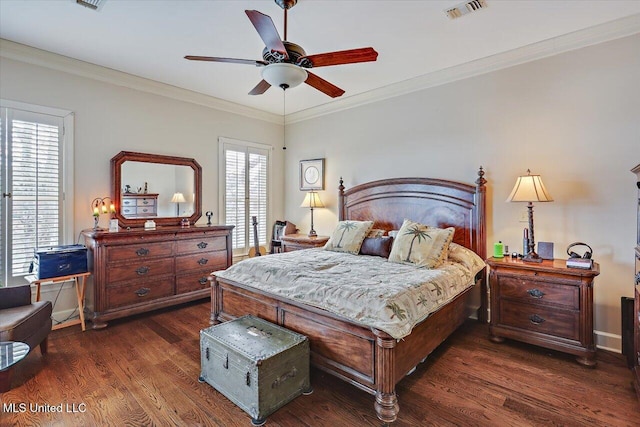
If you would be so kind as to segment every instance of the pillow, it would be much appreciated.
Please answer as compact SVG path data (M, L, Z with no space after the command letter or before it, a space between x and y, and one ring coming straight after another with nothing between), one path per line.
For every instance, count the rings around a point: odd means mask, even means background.
M368 233L366 237L369 238L373 238L382 237L385 235L386 231L387 230L382 229L372 228Z
M369 237L365 238L360 249L360 255L370 255L388 258L390 253L393 239L387 236L388 237L379 237L373 238Z
M447 257L448 249L453 237L455 230L453 227L442 229L428 226L405 219L395 239L389 258L390 262L414 264L419 267L434 268L438 267Z
M372 227L373 223L372 221L356 221L349 220L345 221L340 221L336 227L330 238L327 242L324 247L325 250L340 252L345 252L354 254L358 254L363 241Z
M452 242L449 246L448 259L449 261L462 264L471 271L472 275L476 274L485 267L485 263L483 259L471 250L461 245Z

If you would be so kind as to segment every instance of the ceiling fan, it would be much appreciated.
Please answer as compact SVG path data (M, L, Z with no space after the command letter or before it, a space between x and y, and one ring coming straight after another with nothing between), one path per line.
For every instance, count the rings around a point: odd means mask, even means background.
M266 45L262 52L263 59L259 60L198 56L188 55L184 58L189 60L246 64L262 67L262 79L248 94L253 95L261 95L272 86L276 86L285 89L297 86L303 82L333 98L343 95L345 91L340 88L312 73L307 69L319 67L363 62L376 61L378 54L372 47L362 48L308 55L301 46L287 40L287 11L297 4L297 0L274 0L284 11L284 39L281 39L271 17L255 10L246 10L245 12Z

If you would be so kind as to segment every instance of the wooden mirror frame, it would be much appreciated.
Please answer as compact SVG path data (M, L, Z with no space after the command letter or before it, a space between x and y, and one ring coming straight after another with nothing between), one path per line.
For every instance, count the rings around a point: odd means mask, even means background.
M141 153L137 152L122 151L111 159L111 197L116 206L116 212L114 216L122 227L143 227L146 220L154 220L157 226L179 225L181 220L185 218L189 220L190 224L194 224L202 215L201 209L202 201L202 169L196 159L171 156ZM194 213L189 217L162 217L128 218L123 216L121 212L121 199L122 193L121 170L122 164L127 161L131 161L162 164L182 166L190 167L194 173L194 188L195 192L194 209Z

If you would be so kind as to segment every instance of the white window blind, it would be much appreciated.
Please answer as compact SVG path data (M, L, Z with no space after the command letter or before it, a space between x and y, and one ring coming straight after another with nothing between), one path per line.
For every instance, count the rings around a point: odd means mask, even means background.
M0 156L0 186L2 190L2 207L0 211L0 220L2 224L2 249L0 261L2 283L16 284L20 278L28 273L35 248L54 246L62 244L64 233L64 223L63 158L64 154L63 141L64 117L9 108L0 108L1 124L0 133L2 149Z
M259 245L266 246L268 219L268 207L269 147L252 143L248 143L220 138L222 166L221 180L223 197L222 209L225 224L235 226L232 236L234 253L245 253L255 245L253 229L251 218L255 216L257 221L258 239Z

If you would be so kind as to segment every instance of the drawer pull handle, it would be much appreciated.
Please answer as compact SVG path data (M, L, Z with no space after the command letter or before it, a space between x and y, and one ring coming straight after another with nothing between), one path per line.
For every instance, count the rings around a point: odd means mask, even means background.
M229 366L228 359L228 354L226 354L225 357L225 359L223 363L223 367L226 369L228 369L228 364Z
M544 292L541 291L537 289L531 289L526 292L530 295L530 296L537 299L541 299L544 295Z
M210 360L210 349L211 348L207 347L205 352L205 356L207 360Z
M202 285L205 285L206 284L208 280L207 277L202 277L199 279L199 283Z
M536 314L529 316L530 321L532 324L539 325L546 321L545 320L545 319L541 317Z
M201 249L205 249L208 245L208 243L206 242L201 242L197 244L197 247Z
M202 258L198 260L197 263L201 265L204 265L208 263L208 259L204 258Z
M250 372L247 372L246 375L246 385L249 386L251 385Z
M143 297L149 293L151 291L150 288L142 287L144 288L141 288L136 291L135 292L138 297Z
M138 275L143 275L147 274L150 270L150 268L145 266L142 266L135 270Z
M136 255L141 256L145 256L149 254L149 249L145 248L141 248L137 250L136 251Z
M640 272L638 272L635 277L635 283L636 285L640 284Z

